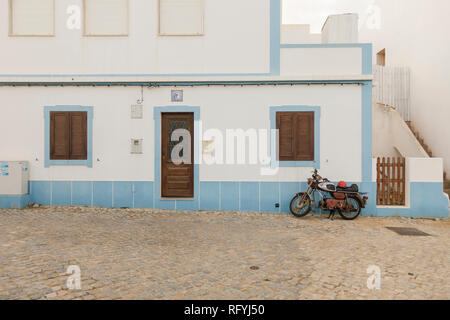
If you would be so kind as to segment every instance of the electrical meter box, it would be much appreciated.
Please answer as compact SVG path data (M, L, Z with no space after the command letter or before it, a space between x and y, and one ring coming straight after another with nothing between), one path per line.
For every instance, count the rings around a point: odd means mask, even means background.
M0 196L16 196L25 195L29 193L28 187L29 175L29 167L27 161L0 161Z

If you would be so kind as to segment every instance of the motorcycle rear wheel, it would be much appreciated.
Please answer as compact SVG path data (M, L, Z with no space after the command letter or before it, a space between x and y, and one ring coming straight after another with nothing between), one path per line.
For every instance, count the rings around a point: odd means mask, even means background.
M307 194L303 193L298 193L291 201L290 206L290 210L292 214L296 217L300 218L306 216L311 210L311 200L309 196Z
M340 210L338 210L339 215L345 220L353 220L357 218L360 215L361 211L361 205L360 201L356 198L352 197L348 197L349 204L350 203L351 203L355 209L354 211L350 212L343 212Z

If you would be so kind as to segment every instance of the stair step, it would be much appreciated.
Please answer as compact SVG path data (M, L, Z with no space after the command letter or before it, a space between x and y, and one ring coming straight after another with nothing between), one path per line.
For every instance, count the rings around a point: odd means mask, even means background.
M444 189L450 189L450 181L446 180L448 181L444 181Z

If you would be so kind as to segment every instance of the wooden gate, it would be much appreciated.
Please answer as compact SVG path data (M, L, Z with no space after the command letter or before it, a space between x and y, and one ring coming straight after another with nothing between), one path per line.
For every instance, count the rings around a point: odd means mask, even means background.
M377 205L394 206L398 206L405 205L405 158L384 158L377 157Z

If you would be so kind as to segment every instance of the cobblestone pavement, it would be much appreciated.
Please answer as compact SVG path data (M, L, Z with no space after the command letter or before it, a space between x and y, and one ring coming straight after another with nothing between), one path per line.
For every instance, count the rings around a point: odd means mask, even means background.
M39 208L22 210L0 210L0 299L423 299L450 299L449 273L450 269L450 220L416 220L400 218L374 218L360 217L357 221L327 220L325 216L311 216L299 219L286 215L202 212L176 212L149 210L115 210L87 208ZM67 269L69 265L78 265L81 270L81 290L68 290L66 284L68 278ZM367 289L367 269L371 264L381 267L381 290ZM429 237L401 236L385 228L387 226L414 227L433 235Z

